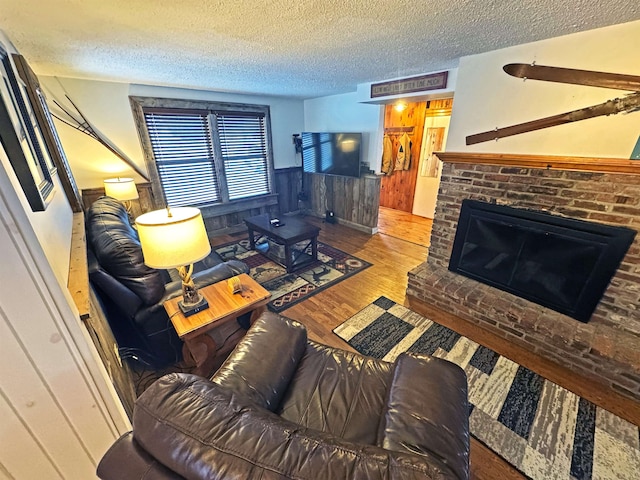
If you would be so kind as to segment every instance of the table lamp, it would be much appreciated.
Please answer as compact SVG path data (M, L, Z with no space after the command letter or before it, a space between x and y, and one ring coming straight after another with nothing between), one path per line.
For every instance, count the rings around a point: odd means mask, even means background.
M163 269L177 268L182 281L183 299L178 304L183 314L189 316L208 308L208 303L197 290L192 279L193 264L209 255L211 248L200 209L189 207L182 207L172 209L168 208L149 212L136 218L135 222L141 245L145 264L150 267Z
M103 180L105 195L116 199L123 202L128 213L131 213L131 201L140 198L135 184L133 178L112 178Z

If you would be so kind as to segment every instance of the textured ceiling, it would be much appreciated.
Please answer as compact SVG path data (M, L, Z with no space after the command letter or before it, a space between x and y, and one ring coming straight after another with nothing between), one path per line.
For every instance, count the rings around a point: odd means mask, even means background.
M375 0L261 0L176 0L172 2L153 0L0 0L0 26L38 74L264 94L307 98L354 91L357 84L455 67L459 57L589 29L640 19L640 2L636 0L458 0L439 1Z

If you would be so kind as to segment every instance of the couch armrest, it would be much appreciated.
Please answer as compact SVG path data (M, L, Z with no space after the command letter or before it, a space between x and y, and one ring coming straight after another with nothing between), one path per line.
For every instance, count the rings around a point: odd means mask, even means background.
M87 259L88 257L88 270L90 282L112 299L118 298L118 307L127 315L132 318L137 310L142 306L142 299L122 283L113 277L105 270L100 265L92 251L88 250Z
M293 478L300 480L334 479L447 479L454 478L446 467L442 468L438 461L407 453L387 451L375 446L356 444L344 441L332 435L300 427L250 402L245 398L203 378L184 374L170 374L155 382L137 401L133 419L135 440L156 459L171 470L188 479Z
M244 263L237 260L231 260L215 265L205 270L194 273L193 278L195 284L199 288L224 280L243 273L249 273L249 267Z
M199 289L243 273L248 273L248 266L241 261L232 260L214 266L208 269L193 274L192 277L195 287ZM154 306L162 308L165 301L182 295L182 281L178 280L166 284L164 294L160 300Z
M422 455L427 454L439 458L455 472L458 478L466 480L469 476L469 429L468 420L469 412L466 375L460 367L448 361L439 358L405 353L400 355L396 360L393 380L389 389L386 410L380 424L378 445L386 449L398 451L407 451Z
M139 446L133 438L132 432L128 432L119 438L110 448L101 460L97 468L97 473L98 477L104 480L183 480L183 478L171 471L152 457L152 456Z
M261 407L274 411L278 406L305 351L307 340L306 329L299 323L270 312L265 312L255 322L211 380L219 385L246 397Z

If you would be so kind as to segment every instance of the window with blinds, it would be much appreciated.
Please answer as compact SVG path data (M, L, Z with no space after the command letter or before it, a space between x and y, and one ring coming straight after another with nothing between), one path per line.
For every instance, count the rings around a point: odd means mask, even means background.
M167 204L174 207L219 202L221 197L215 172L214 155L211 131L207 113L177 113L158 111L145 111L145 119L156 165Z
M143 107L144 120L160 184L167 204L171 206L201 206L235 201L271 193L270 178L271 161L268 147L267 118L264 112L245 112L156 108Z
M229 199L232 200L269 193L267 150L264 116L253 116L237 114L222 114L216 113L216 118L222 156L227 183Z

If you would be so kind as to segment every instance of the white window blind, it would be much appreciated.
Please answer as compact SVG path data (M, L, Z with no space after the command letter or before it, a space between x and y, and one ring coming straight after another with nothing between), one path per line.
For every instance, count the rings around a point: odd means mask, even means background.
M221 201L217 177L215 173L214 156L211 133L207 112L199 113L176 113L157 111L145 111L145 118L159 176L168 205L173 206L197 205Z
M229 199L234 200L269 193L268 160L264 116L254 114L216 113L217 125Z

